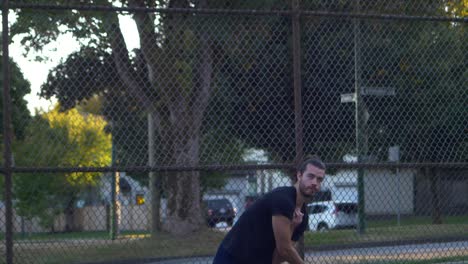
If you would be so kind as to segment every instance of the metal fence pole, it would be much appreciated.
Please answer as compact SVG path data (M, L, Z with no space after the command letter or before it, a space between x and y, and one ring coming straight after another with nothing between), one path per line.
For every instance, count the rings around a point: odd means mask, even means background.
M302 105L302 93L301 70L301 64L300 25L299 0L293 0L293 9L294 13L292 17L292 38L293 66L293 74L294 96L295 122L295 138L296 164L302 160L303 154L303 128Z
M301 39L300 26L300 0L292 0L292 7L293 13L291 18L292 20L292 42L293 64L293 74L294 96L295 122L295 150L296 154L295 159L295 164L299 164L303 157L303 129L302 106L302 93L301 70L301 47L300 43ZM304 260L304 237L302 236L299 241L298 249L300 255Z
M356 142L357 162L359 163L363 162L363 155L365 152L365 140L366 135L365 122L365 111L366 111L364 103L362 99L361 89L360 48L360 27L359 29L360 20L356 17L353 21L354 25L354 58L355 66L355 93L356 137ZM357 177L358 185L358 216L359 218L357 230L359 234L365 234L365 203L364 180L364 170L361 166L357 171L358 173ZM356 0L356 12L359 13L359 9L360 1Z
M161 188L159 172L151 171L150 170L149 175L151 202L151 233L154 238L157 232L161 230L160 209L160 192ZM155 153L155 144L156 146L155 137L155 126L152 111L148 115L148 163L150 167L156 166Z
M118 200L119 189L119 172L116 171L111 173L111 198L110 215L111 213L110 222L111 220L110 227L110 239L114 241L119 233L119 223L120 208ZM115 139L113 134L112 139L112 166L116 166L116 158Z
M11 151L12 135L11 108L10 85L9 48L9 28L8 24L9 4L9 0L3 0L2 21L2 28L3 32L2 36L3 68L3 132L4 154L4 166L5 188L5 192L4 196L6 213L5 212L6 230L5 236L6 258L6 264L13 264L13 223L12 218L13 214L12 201L12 149Z

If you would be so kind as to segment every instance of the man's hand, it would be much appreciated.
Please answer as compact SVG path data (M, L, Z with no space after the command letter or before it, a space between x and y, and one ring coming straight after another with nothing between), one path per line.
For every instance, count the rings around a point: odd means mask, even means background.
M304 214L302 213L300 208L296 208L293 215L292 228L293 232L295 228L302 223L303 218Z

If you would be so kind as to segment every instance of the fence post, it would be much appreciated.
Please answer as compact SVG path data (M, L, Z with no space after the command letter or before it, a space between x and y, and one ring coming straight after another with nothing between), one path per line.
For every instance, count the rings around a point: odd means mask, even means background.
M442 218L440 202L439 189L439 185L440 187L438 176L436 172L436 168L434 167L426 167L425 169L426 177L428 177L430 182L430 187L432 206L431 210L432 220L432 224L442 224Z
M110 226L110 239L115 240L119 233L120 206L118 199L118 195L120 191L120 175L118 171L113 171L111 174L111 200L110 211L111 215L110 220L111 221ZM112 134L112 166L115 167L117 163L116 161L116 157L115 138L114 140L115 134Z
M300 24L300 0L292 0L292 18L291 16L292 24L292 38L293 72L294 98L295 122L295 164L299 164L303 157L303 129L302 106L302 97L301 62L301 47L300 43L301 39ZM304 237L302 236L298 242L298 250L300 255L304 260Z
M160 207L161 200L160 198L161 182L160 175L157 175L155 171L149 171L149 186L151 198L151 211L151 220L151 235L155 238L156 232L161 230ZM156 144L155 139L155 126L153 116L153 112L149 112L148 115L148 162L150 167L156 166L155 155L155 148Z
M4 197L5 203L5 222L6 229L5 236L6 258L5 260L7 264L13 264L13 223L12 216L13 218L12 197L12 152L11 148L12 136L11 107L10 87L9 56L9 29L8 24L9 4L9 0L3 0L2 21L2 33L3 77L3 125L4 163L5 191Z
M355 94L356 136L356 144L357 160L358 164L363 162L363 158L364 154L367 154L367 147L366 122L365 117L366 113L365 104L362 98L361 87L360 42L360 22L359 18L354 18L353 22L354 26L354 44L355 90ZM364 234L366 229L365 216L365 203L364 170L360 165L357 170L358 192L358 216L359 218L357 230L359 234ZM356 0L356 8L355 6L356 13L360 13L360 0Z

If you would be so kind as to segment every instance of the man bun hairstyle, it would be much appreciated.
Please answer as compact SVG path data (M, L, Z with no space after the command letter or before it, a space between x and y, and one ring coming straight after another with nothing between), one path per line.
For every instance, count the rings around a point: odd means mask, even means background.
M302 174L306 169L307 165L309 165L309 164L321 169L325 171L326 167L322 160L321 160L319 156L315 155L307 155L304 160L298 165L297 170L299 172Z

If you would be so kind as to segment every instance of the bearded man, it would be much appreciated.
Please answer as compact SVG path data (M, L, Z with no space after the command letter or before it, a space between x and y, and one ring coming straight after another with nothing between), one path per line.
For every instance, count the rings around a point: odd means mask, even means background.
M277 188L259 198L241 215L239 219L225 237L218 249L213 264L247 264L251 263L262 264L280 263L286 261L292 264L300 264L304 263L294 245L299 239L307 228L308 222L308 215L306 211L306 206L312 199L314 194L319 191L325 176L325 164L317 157L305 159L298 167L295 177L296 182L291 186Z

